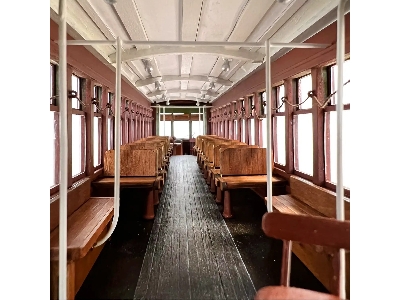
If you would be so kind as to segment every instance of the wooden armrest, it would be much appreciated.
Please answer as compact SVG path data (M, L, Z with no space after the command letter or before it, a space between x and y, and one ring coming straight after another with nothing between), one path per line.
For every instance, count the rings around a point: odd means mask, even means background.
M294 287L276 286L268 286L260 289L257 293L254 298L254 300L285 300L289 299L306 300L304 299L311 300L341 300L340 297L334 295L313 291Z
M262 228L265 234L270 237L283 240L289 240L308 244L324 246L336 248L350 249L350 221L340 221L332 218L304 215L298 215L274 212L264 214L262 221Z

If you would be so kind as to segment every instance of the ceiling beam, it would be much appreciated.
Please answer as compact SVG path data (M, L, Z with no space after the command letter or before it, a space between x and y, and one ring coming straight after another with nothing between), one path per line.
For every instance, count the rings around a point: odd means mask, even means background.
M215 97L219 95L219 93L213 91L196 89L183 90L181 89L170 89L166 90L157 90L153 92L148 93L146 96L151 97L161 95L167 93L187 93L204 94L210 96Z
M195 97L172 97L167 100L169 101L185 100L192 101L202 103L207 103L211 100L207 99L199 99ZM166 102L166 100L161 99L158 99L152 103L157 103Z
M152 84L158 81L168 82L169 81L192 81L213 82L222 85L226 86L230 86L233 84L231 81L216 77L199 75L184 76L180 75L165 75L161 76L149 78L138 80L135 83L136 87L140 87Z
M242 49L236 50L227 49L223 47L211 46L198 46L194 47L182 46L171 46L169 47L157 47L146 49L136 50L138 49L132 48L127 50L122 53L122 61L135 60L150 58L155 56L166 55L191 54L205 54L221 56L225 58L229 58L243 60L247 60L257 62L263 62L264 54L256 52L251 52ZM116 59L116 53L112 53L109 58L112 63L115 63Z

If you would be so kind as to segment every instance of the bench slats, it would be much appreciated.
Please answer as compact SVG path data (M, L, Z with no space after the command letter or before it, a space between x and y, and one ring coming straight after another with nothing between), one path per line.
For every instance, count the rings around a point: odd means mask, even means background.
M291 214L305 215L320 216L324 216L323 214L294 198L289 195L281 195L277 196L273 196L273 207L274 207L280 212Z
M298 176L291 175L290 179L290 183L291 193L293 197L298 199L308 205L313 207L328 217L335 218L336 216L336 193L325 188L318 186L307 180ZM344 196L345 215L345 219L348 220L350 219L350 210L349 199Z
M273 205L274 209L282 213L300 215L308 215L329 218L335 218L336 196L334 192L322 187L318 186L307 180L295 175L290 175L290 195L281 195L272 197ZM336 257L337 253L331 248L294 242L292 248L293 253L299 258L314 275L329 291L335 291L337 288L337 281L331 279L337 274L332 263L332 257ZM350 209L348 201L345 201L345 219L349 220ZM349 261L349 253L346 253L346 273L347 283L349 277L350 269L347 262Z
M228 176L229 175L260 175L267 174L266 169L266 148L250 148L247 147L243 148L225 148L220 151L220 164L221 174Z
M76 260L85 256L97 240L102 232L113 216L114 202L113 198L99 197L91 198L87 201L76 211L68 218L67 231L67 257L69 261ZM58 227L50 233L50 254L51 260L58 260L59 244L59 229Z
M245 188L255 188L267 186L267 175L251 175L247 176L236 176L218 177L220 184L222 190L230 189ZM273 184L286 183L286 180L280 177L272 176L272 180Z
M157 177L120 177L120 186L128 187L131 186L136 188L147 187L153 187L158 181L162 180L162 179L161 175ZM114 186L114 177L105 177L93 182L92 183L93 186L99 186L110 187Z
M158 164L157 159L157 151L149 149L143 149L139 150L120 150L120 176L155 176L157 173L157 168ZM114 170L115 172L114 163L114 150L107 150L104 155L104 176L114 176Z

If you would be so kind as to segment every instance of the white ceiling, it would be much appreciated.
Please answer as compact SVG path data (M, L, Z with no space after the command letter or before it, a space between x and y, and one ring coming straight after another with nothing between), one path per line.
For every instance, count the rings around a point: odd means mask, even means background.
M88 40L98 40L115 39L118 35L122 40L175 41L219 41L242 42L262 42L269 38L274 42L289 42L297 40L314 26L314 33L330 24L319 22L338 5L336 0L292 0L285 4L274 0L116 0L116 4L111 5L102 0L67 0L67 20L70 35ZM213 102L233 85L260 66L263 56L264 48L158 46L124 45L122 54L123 62L122 75L152 102L161 101L162 93L171 101L182 99ZM114 46L99 45L88 47L107 64L114 64L116 50ZM58 4L59 0L50 0L50 17L57 22ZM223 58L230 58L230 71L222 71ZM147 60L154 69L149 73L145 66ZM161 83L161 92L156 90L154 80ZM212 80L216 85L211 91L207 91ZM280 48L272 48L272 55L278 52ZM204 93L203 99L199 100Z

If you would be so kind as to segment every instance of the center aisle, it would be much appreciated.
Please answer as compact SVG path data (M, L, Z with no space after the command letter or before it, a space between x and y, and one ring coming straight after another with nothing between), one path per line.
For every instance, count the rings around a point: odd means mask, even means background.
M135 293L134 299L246 299L252 299L255 293L254 285L241 258L226 224L220 213L213 197L199 169L194 155L171 156L168 176L162 194L141 270Z

